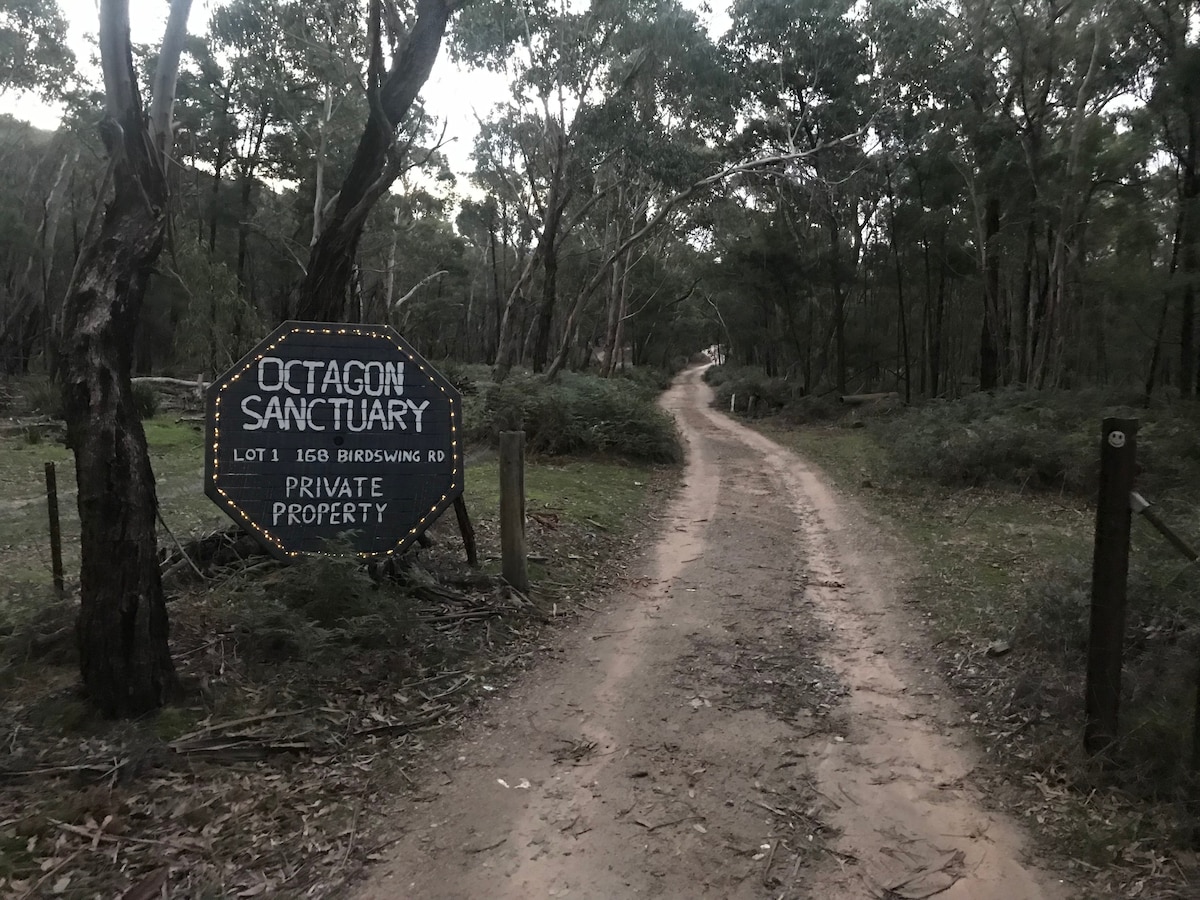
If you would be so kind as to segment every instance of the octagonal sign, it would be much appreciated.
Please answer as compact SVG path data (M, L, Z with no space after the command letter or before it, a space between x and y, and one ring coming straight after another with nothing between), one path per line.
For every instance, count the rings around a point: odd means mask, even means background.
M455 388L389 326L285 322L210 386L208 393L205 488L207 495L275 555L286 559L305 554L337 552L329 541L347 542L362 557L376 558L403 552L463 491L463 461L460 443L461 397Z

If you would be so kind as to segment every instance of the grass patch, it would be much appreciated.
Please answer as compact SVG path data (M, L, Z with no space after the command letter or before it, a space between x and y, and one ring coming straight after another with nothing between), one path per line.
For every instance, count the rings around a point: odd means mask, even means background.
M590 460L543 458L527 462L525 479L527 512L536 515L547 513L579 526L615 531L628 516L630 510L638 507L657 470L649 465L597 459ZM498 461L488 459L469 466L466 483L466 495L469 505L474 509L499 510L499 482Z
M913 544L920 558L913 584L936 641L957 637L988 641L1011 638L1027 613L1022 597L1034 584L1045 559L1073 558L1090 548L1092 522L1085 507L1072 498L1069 502L1007 490L969 487L953 491L938 490L895 474L889 451L866 429L822 428L790 429L767 423L762 430L819 465L842 488L862 496Z
M60 520L64 545L64 564L69 582L77 568L79 531L73 454L58 442L46 441L31 445L21 434L0 434L0 542L0 567L8 590L0 602L0 615L12 615L14 604L19 607L41 603L51 582L50 555L44 477L45 462L55 462ZM223 525L227 520L223 513L203 495L203 441L200 429L189 423L178 423L173 415L163 415L144 421L163 519L176 534L185 535Z

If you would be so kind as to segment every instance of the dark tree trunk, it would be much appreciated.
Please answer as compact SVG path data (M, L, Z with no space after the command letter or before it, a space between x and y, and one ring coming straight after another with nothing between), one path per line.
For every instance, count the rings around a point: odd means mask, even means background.
M1200 274L1200 119L1189 110L1186 141L1179 159L1181 171L1180 196L1180 217L1182 232L1180 267L1183 284L1180 342L1180 390L1185 397L1200 392L1200 373L1197 369L1197 357L1195 343L1195 280Z
M984 244L986 256L984 278L984 314L981 328L980 349L980 390L990 390L998 387L1000 372L1000 350L998 339L1000 330L999 315L999 294L1000 276L999 249L995 239L1000 229L1000 205L997 197L989 197L986 206Z
M381 33L382 10L380 0L372 0L370 16L370 63L367 86L370 112L354 157L327 222L311 247L307 271L298 290L296 317L312 321L343 321L346 317L358 246L370 210L398 176L403 155L395 145L395 129L403 121L430 73L437 56L449 19L459 4L448 0L417 0L417 16L406 39L400 42L386 73L383 68Z
M253 216L253 193L261 150L269 117L269 107L264 107L261 111L251 151L241 167L240 180L240 212L238 222L238 239L236 273L241 295L246 298L249 294L247 283L248 244L251 220Z
M933 318L929 347L931 380L930 385L930 397L940 397L944 390L944 386L942 377L943 367L944 321L946 291L946 267L944 263L939 267L939 280L935 312Z
M840 231L834 213L830 209L829 216L830 264L832 285L834 296L834 319L833 324L835 348L835 382L839 393L845 393L847 389L847 361L845 327L845 290L841 280Z
M911 390L910 351L908 335L907 314L904 293L904 280L896 233L896 201L890 169L885 162L885 170L887 181L889 202L891 245L895 271L897 291L897 316L901 356L904 374L905 402L911 403Z
M122 3L102 5L101 46L106 78L108 114L101 131L114 167L114 192L97 239L86 244L77 280L64 305L62 355L64 412L75 457L81 532L81 606L77 624L82 680L92 702L107 716L134 716L161 706L178 686L168 647L168 622L157 555L156 534L157 500L144 431L134 405L130 377L133 339L148 279L163 246L166 231L168 189L163 160L168 154L149 131L137 91L128 39L128 17ZM177 0L170 21L181 30L186 22L188 3Z
M209 252L215 251L218 227L218 214L220 207L220 190L222 179L222 171L228 160L227 156L230 140L228 133L228 114L232 84L232 79L226 84L223 96L221 112L221 132L218 139L211 190L211 203L209 229Z
M551 244L546 247L543 262L544 277L542 284L542 297L538 309L532 346L531 363L533 370L540 373L545 369L548 361L552 321L557 297L558 247ZM547 230L551 226L548 221Z
M569 189L564 190L562 185L564 160L566 152L565 138L559 134L556 144L556 153L551 189L546 208L546 217L539 245L544 275L542 286L542 296L537 315L530 363L535 372L543 372L549 360L551 329L557 298L557 279L560 245L560 232L563 214L573 192Z
M493 222L489 221L488 231L491 268L489 283L489 288L494 319L489 335L489 343L485 350L484 357L490 362L494 362L500 338L500 327L503 310L503 298L500 280L500 272L497 257L497 241Z

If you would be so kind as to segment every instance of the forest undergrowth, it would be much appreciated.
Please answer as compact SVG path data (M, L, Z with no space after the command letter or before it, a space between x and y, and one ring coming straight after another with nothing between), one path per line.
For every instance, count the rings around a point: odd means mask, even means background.
M1030 391L1013 389L904 406L894 395L851 407L835 396L801 396L791 384L756 370L714 367L708 375L723 410L737 394L737 414L821 467L841 490L859 497L872 515L915 550L903 600L924 625L941 672L953 687L994 769L988 776L995 803L1011 807L1036 836L1049 836L1051 856L1075 875L1089 897L1194 897L1199 883L1197 798L1200 793L1193 757L1200 642L1200 572L1145 523L1134 517L1119 740L1103 762L1087 758L1082 749L1083 709L1101 420L1110 414L1139 418L1137 488L1194 547L1200 537L1200 406L1160 400L1146 407L1138 396L1111 391Z

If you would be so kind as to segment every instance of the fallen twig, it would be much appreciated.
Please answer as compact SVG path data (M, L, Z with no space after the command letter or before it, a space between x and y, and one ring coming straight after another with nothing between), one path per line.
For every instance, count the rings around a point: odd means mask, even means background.
M82 773L90 773L102 778L107 777L127 765L128 759L123 760L103 763L89 763L74 765L53 766L24 770L0 771L0 781L19 780L26 778L43 777L54 777Z
M172 750L178 754L186 756L203 756L223 761L235 762L260 759L264 759L271 755L296 752L309 753L317 753L323 748L302 742L290 742L278 743L262 740L244 738L231 740L226 739L214 744L195 744L188 746L171 745Z
M174 747L214 733L228 729L275 719L299 715L311 711L307 709L278 711L274 710L268 712L210 724L187 734L183 735L171 742L170 746Z
M38 890L40 886L67 866L83 851L81 849L75 851L69 856L41 876L26 893L20 895L20 900L27 900L38 895Z
M764 886L770 887L770 872L777 849L779 845L779 840L775 839L771 844L770 850L766 859L761 877L761 881Z
M405 733L438 722L444 714L452 709L448 703L441 708L431 712L424 716L402 722L384 724L360 729L353 732L355 737L393 733Z
M635 823L645 828L649 831L654 831L663 828L684 823L693 820L702 820L706 817L702 815L695 814L676 819L663 822L652 825L642 819L634 819Z

